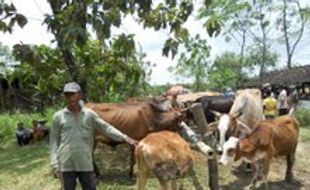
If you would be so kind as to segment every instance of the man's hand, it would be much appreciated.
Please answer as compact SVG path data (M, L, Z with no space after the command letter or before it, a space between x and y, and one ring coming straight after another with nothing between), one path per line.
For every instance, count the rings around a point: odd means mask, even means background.
M124 138L124 141L131 145L135 147L138 145L138 141L135 140L127 136Z

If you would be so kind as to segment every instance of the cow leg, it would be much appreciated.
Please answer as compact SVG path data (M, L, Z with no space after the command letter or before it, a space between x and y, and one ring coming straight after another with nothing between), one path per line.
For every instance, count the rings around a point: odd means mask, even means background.
M137 177L137 183L136 181L137 185L137 190L145 190L146 188L147 181L149 176L149 174L150 173L146 172L139 171Z
M190 177L192 178L193 186L194 186L196 190L200 190L204 189L199 181L196 173L194 169L194 167L191 167L190 171L189 172Z
M264 159L264 164L263 162L264 166L263 164L264 167L263 174L262 178L263 176L264 189L267 190L268 190L268 182L267 177L269 172L270 166L270 164L271 158L268 157Z
M134 156L135 147L134 146L130 146L130 152L131 150L130 157L130 161L129 176L131 178L133 178L133 174L135 162L135 154Z
M250 189L256 188L255 187L256 183L258 179L259 173L259 164L256 162L255 161L252 165L253 169L253 177L252 177Z
M294 181L294 177L293 174L292 169L295 159L295 152L293 152L291 153L286 156L287 164L287 168L286 172L285 181L291 182Z

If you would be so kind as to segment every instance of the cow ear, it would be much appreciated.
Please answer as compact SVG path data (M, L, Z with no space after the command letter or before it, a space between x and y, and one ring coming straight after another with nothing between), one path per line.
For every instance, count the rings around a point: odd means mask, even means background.
M215 121L213 122L208 124L208 127L207 127L209 131L214 131L218 130L218 127L219 121Z
M251 134L252 132L252 130L244 123L237 119L237 125L238 127L237 128L242 132L247 135Z
M217 118L220 118L222 114L222 113L212 110L209 110L210 112L214 114Z

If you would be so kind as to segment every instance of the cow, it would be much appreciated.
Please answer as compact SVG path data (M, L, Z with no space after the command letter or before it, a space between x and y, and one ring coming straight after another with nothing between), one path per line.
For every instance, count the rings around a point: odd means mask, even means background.
M234 101L234 96L204 96L199 98L193 103L201 103L201 104L203 108L206 119L208 123L210 123L216 121L216 114L212 111L216 111L222 113L229 113Z
M163 131L150 134L140 141L135 150L135 156L137 164L137 190L144 190L146 186L148 177L152 174L156 176L159 181L162 190L176 189L175 184L176 179L184 177L187 172L189 172L193 165L193 155L190 148L189 144L184 140L176 133L169 131Z
M227 164L232 157L236 162L240 159L249 162L254 163L254 174L252 179L252 183L254 186L259 176L259 169L258 161L263 159L263 179L267 189L267 177L269 170L270 162L273 157L282 156L286 156L287 164L286 174L285 179L287 181L292 181L294 178L292 170L295 158L295 153L298 142L299 128L299 124L297 120L293 117L289 115L285 115L273 120L260 121L254 131L249 134L249 136L243 139L239 139L235 137L230 137L228 141L224 143L223 149L223 153L221 157L219 162L222 164Z
M183 115L181 111L175 110L163 110L161 106L155 102L151 101L146 101L144 102L104 103L89 103L85 105L87 107L93 110L104 120L112 125L125 134L134 139L139 141L145 137L148 133L164 130L169 130L176 131L179 126L180 122L182 121L187 117ZM98 142L101 142L113 146L115 146L120 143L114 141L103 134L99 130L95 130L95 135L94 150ZM130 166L130 171L129 175L133 176L134 157L132 148L132 152ZM95 164L94 166L97 176L100 174Z
M249 132L253 130L257 123L264 119L261 92L259 89L244 89L242 90L238 90L236 93L234 102L228 114L223 114L218 112L214 112L219 118L219 120L209 124L208 126L211 130L214 129L218 129L219 133L219 151L221 154L222 147L225 141L231 136L241 137L245 134L241 132L245 129ZM253 127L253 128L249 128L248 126Z

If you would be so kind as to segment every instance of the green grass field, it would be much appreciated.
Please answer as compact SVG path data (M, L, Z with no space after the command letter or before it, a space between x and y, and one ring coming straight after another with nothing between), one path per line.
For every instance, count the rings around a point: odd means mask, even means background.
M23 147L18 147L15 141L14 134L16 123L23 120L30 128L31 118L42 118L42 115L24 115L20 114L15 116L3 115L0 118L0 135L1 139L0 143L0 190L57 190L61 188L58 179L53 178L50 172L49 162L48 141L46 140L38 143ZM127 145L121 145L115 149L102 145L96 151L95 159L98 164L103 176L98 182L97 189L101 190L119 190L134 189L135 185L135 180L128 177L129 151ZM278 190L298 189L303 190L310 189L310 162L309 158L310 154L310 126L302 127L299 140L301 149L297 151L296 162L296 175L300 182L298 186L291 186L282 182L284 173L283 166L284 162L276 162L271 170L271 189ZM208 189L208 170L205 158L199 153L195 152L195 173L185 178L183 185L184 189ZM223 167L219 167L220 183L222 189L233 190L244 189L246 185L250 182L249 174L240 178L236 176L232 175L230 166ZM151 178L148 182L147 189L152 190L159 189L159 184L155 178ZM46 118L50 119L51 114L47 114ZM307 151L306 155L303 150Z

